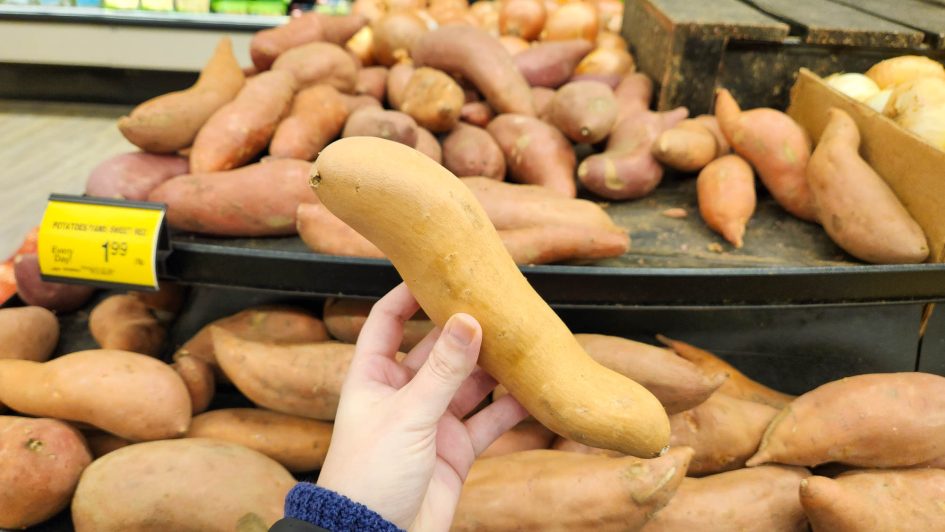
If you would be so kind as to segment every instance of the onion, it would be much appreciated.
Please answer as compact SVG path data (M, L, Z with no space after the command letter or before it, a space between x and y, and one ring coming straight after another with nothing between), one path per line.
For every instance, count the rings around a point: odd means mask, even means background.
M499 41L508 52L513 56L530 48L530 43L519 37L505 35L500 37L499 36Z
M858 101L865 101L881 91L873 80L862 74L856 73L837 73L827 77L825 80L827 84L842 93Z
M601 31L609 31L615 33L620 33L622 27L624 7L624 2L616 0L599 0L596 4L599 13L600 21Z
M390 13L401 11L413 11L424 8L426 4L425 0L385 0L387 7L387 11Z
M347 41L345 47L359 60L362 67L373 65L373 29L369 26L364 26Z
M597 48L606 48L622 50L627 50L628 46L625 40L619 34L607 31L601 31L598 36L596 44Z
M410 52L414 42L428 31L427 24L414 13L407 11L400 11L385 15L374 24L373 29L374 37L373 41L374 47L373 55L376 62L381 65L390 66L397 62L399 57Z
M939 149L945 150L945 105L939 104L938 106L926 108L919 110L912 110L899 116L896 120L899 125L922 138Z
M589 3L580 2L564 4L552 13L548 15L544 30L541 35L543 40L560 40L585 39L595 43L599 29L599 19L596 7Z
M534 40L538 37L545 25L546 15L544 0L503 0L499 15L499 30L502 35L516 36L528 41Z
M496 1L492 1L480 0L472 4L469 9L470 14L476 18L481 28L493 35L499 35L499 21L500 2Z
M886 106L892 94L892 89L886 89L876 93L876 94L864 101L864 103L879 113L883 113Z
M902 56L882 61L876 64L867 71L866 75L877 83L880 89L884 89L925 77L932 77L945 79L945 69L942 64L923 56L913 56Z
M884 114L893 118L915 112L922 112L927 109L945 105L945 79L937 78L922 78L893 87L892 93L884 110Z
M438 28L439 26L438 22L433 18L427 10L424 9L415 11L415 14L425 22L429 31L431 31Z
M627 50L623 49L597 48L581 60L575 69L574 75L589 75L613 77L622 77L627 74L634 71L635 67L633 58Z

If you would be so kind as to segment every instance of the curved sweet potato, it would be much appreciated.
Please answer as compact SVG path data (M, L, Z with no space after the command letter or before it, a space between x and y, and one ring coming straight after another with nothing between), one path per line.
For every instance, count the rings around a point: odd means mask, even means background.
M495 118L486 128L493 137L505 155L510 177L518 182L542 185L565 196L574 197L576 193L574 174L576 158L573 148L564 136L554 127L532 116L504 114Z
M90 196L141 201L145 200L150 191L165 181L176 176L188 173L189 164L186 158L175 155L163 155L140 152L132 152L118 155L105 160L99 164L92 170L86 183L85 193Z
M279 123L271 141L269 151L274 156L310 161L314 159L318 152L339 134L348 116L348 111L344 101L336 89L328 85L315 85L297 93L287 117Z
M128 351L153 356L158 355L165 339L166 330L153 313L144 303L133 295L121 294L107 297L95 306L89 316L88 324L92 336L101 348Z
M55 315L47 309L37 306L28 306L24 307L13 307L0 309L0 359L8 358L41 362L49 359L55 349L59 339L60 328L59 323Z
M614 90L614 94L618 105L618 110L617 123L619 123L629 116L634 116L638 113L649 109L653 91L653 82L648 76L642 73L632 73L623 77Z
M617 112L617 103L611 88L604 84L596 81L572 81L559 88L553 99L550 114L551 122L574 142L593 144L601 141L608 136L615 123Z
M593 44L587 40L577 39L557 42L545 42L534 45L529 49L515 55L513 59L516 66L529 84L534 87L545 87L555 89L567 82L572 76L577 65L593 48Z
M533 419L526 419L500 436L476 458L483 459L525 451L540 449L548 449L555 438L555 434Z
M420 67L414 71L404 90L400 106L401 111L413 117L418 124L434 132L442 132L451 130L459 121L461 109L465 102L463 90L453 78L441 71L426 67Z
M71 312L83 306L92 296L96 292L93 287L82 285L42 281L38 259L36 253L16 254L13 263L17 294L26 304L45 308L55 312Z
M486 130L471 125L459 124L443 141L443 165L458 177L471 176L482 176L502 181L505 177L506 169L504 154L490 134Z
M344 43L349 39L367 23L367 19L359 14L344 16L330 16L319 13L306 13L298 17L292 17L287 24L257 32L250 43L250 54L255 67L261 71L268 70L279 56L290 49L312 42L325 40L339 45Z
M299 89L319 84L326 84L332 86L341 92L353 93L357 84L357 72L359 67L352 56L346 52L344 48L335 44L322 42L313 42L289 50L279 56L272 65L272 71L284 71L293 75Z
M411 147L415 147L417 142L417 124L413 118L406 114L398 111L392 111L371 107L365 107L352 113L349 117L342 132L342 137L365 136L383 138L404 144Z
M215 381L213 369L208 363L194 356L181 356L171 365L181 378L187 388L191 400L192 414L196 415L207 410L215 394Z
M731 154L714 160L702 169L697 179L697 194L699 209L703 219L709 227L720 234L737 248L742 248L746 224L754 212L756 205L756 195L754 185L754 174L750 165L737 155Z
M374 245L337 217L321 204L299 204L297 214L297 231L304 243L314 252L331 255L371 258L385 258L384 254Z
M323 312L325 324L332 337L346 343L355 343L367 317L375 301L349 298L330 298L325 301ZM401 351L407 352L417 344L434 328L434 324L421 310L404 323L404 329L400 347Z

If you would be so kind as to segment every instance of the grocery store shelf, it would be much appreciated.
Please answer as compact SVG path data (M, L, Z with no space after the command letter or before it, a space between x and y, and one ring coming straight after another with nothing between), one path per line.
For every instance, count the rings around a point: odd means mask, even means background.
M284 23L288 17L281 16L243 15L211 13L159 12L151 11L121 10L87 7L33 6L0 5L0 20L8 20L65 23L92 23L116 26L136 26L170 28L185 28L231 30L256 31Z

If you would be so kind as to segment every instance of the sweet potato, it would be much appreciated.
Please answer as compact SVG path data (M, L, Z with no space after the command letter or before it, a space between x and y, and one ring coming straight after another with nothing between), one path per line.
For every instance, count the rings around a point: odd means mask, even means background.
M645 523L652 513L668 503L682 480L692 451L674 450L659 458L644 460L632 457L614 458L548 450L532 450L475 461L467 477L451 528L455 532L487 530L492 531L571 531L578 530L617 531L636 530ZM581 487L565 492L562 487Z
M239 337L222 328L211 327L217 360L222 370L238 389L258 406L278 412L323 420L334 420L342 385L354 351L354 345L332 342L301 344L276 344L251 341Z
M506 35L499 36L499 41L508 53L514 58L514 56L529 49L531 45L529 42L519 37Z
M706 401L722 384L726 378L723 373L706 374L694 365L678 357L669 350L618 337L594 334L575 334L576 338L588 354L601 364L622 374L641 384L656 396L669 414L673 414L694 408Z
M503 151L511 178L522 183L542 185L565 196L572 197L576 195L574 172L576 158L573 148L566 138L554 127L534 117L514 114L504 114L495 118L486 128Z
M549 88L543 87L532 87L532 95L537 117L542 120L551 123L550 113L555 95L555 91Z
M530 85L555 89L567 82L572 76L577 65L593 48L593 44L586 40L579 39L564 41L539 43L513 57L515 65Z
M415 70L412 62L406 61L398 63L390 68L386 82L386 94L387 100L391 108L395 109L399 109L403 101L405 90Z
M730 154L714 160L702 169L697 179L697 195L700 214L709 227L720 234L737 248L742 248L745 228L756 207L756 195L754 185L754 174L750 165L738 155Z
M190 154L190 171L195 174L227 170L241 166L252 159L268 145L279 123L289 111L296 85L290 73L273 71L260 74L250 79L232 102L228 103L219 109L209 118L195 138Z
M260 409L242 408L232 408L208 412L195 417L186 436L190 438L207 438L235 443L261 453L278 462L291 472L308 472L320 469L324 461L332 435L332 424L324 422Z
M194 357L216 368L217 364L210 327L220 327L246 340L276 343L304 343L326 341L329 335L321 320L300 309L287 306L262 306L247 309L233 315L215 320L203 328L174 353L175 362L183 357Z
M415 147L417 150L426 155L438 163L442 164L443 160L442 147L437 139L430 131L425 128L417 126L417 141Z
M212 367L206 362L194 356L181 356L172 365L186 386L190 397L193 415L204 412L209 406L215 394L215 380Z
M574 142L593 144L601 141L608 136L615 122L617 113L617 104L612 89L603 83L592 81L573 81L564 85L556 92L551 106L550 117L552 123Z
M278 57L272 66L272 71L284 71L293 75L299 89L319 84L327 84L344 93L353 93L356 87L358 66L354 58L350 55L340 46L331 43L319 42L313 42L289 50Z
M844 473L833 479L821 476L812 476L802 481L800 487L800 500L814 532L855 532L869 530L891 530L940 531L945 530L945 510L942 503L945 498L945 471L934 469L920 470L867 470Z
M404 90L400 104L401 111L413 117L418 124L434 132L443 132L451 130L459 121L461 109L465 102L463 90L452 77L434 68L420 67L414 71Z
M347 343L355 343L367 317L375 301L349 298L330 298L325 301L323 315L326 326L332 337ZM404 329L400 347L401 351L407 352L422 340L435 326L422 311L418 311L415 315L404 323Z
M89 315L89 328L92 336L101 348L106 349L128 351L153 356L158 355L165 339L166 329L144 303L132 295L112 295L99 302Z
M359 14L354 14L347 16L329 16L318 13L307 13L297 17L292 17L287 24L257 32L253 37L250 44L250 55L255 66L259 71L268 70L279 56L290 49L317 41L327 41L341 45L349 39L367 23L367 19Z
M682 121L672 128L665 131L659 136L653 146L653 154L656 159L668 167L685 172L694 172L703 168L722 154L715 136L706 125L706 119L698 120L694 118ZM715 118L702 115L707 118Z
M37 255L33 253L15 255L13 263L17 294L28 305L39 306L55 312L67 313L78 309L91 298L95 291L92 287L83 285L48 282L42 280Z
M205 66L195 84L186 90L173 92L156 97L139 104L128 116L121 117L118 121L118 128L129 141L143 150L154 153L173 153L191 145L201 128L216 111L234 98L244 85L245 77L233 53L229 38L223 37L217 46L212 57Z
M806 132L785 113L769 108L761 108L743 112L728 90L720 89L717 94L715 112L720 128L735 152L749 162L757 171L761 180L777 202L790 213L804 220L817 222L817 217L814 201L805 174L811 152L811 144Z
M560 436L558 436L552 444L551 449L556 450L584 454L589 454L612 457L621 457L625 455L616 451L607 450L588 446Z
M709 527L714 530L754 530L770 532L807 532L807 521L798 499L799 484L811 474L804 468L777 466L765 466L757 468L737 470L709 476L699 479L687 478L682 481L672 500L641 529L645 532L688 532Z
M766 428L779 411L771 406L739 399L720 393L714 393L704 402L692 409L670 416L671 432L670 446L690 446L695 452L687 474L694 476L723 472L744 467L745 461L756 452Z
M614 90L614 94L618 105L618 110L617 123L619 123L629 116L634 116L638 113L649 109L653 91L653 82L648 76L642 73L632 73L623 77Z
M61 421L50 419L38 419L10 416L0 416L0 527L7 529L22 529L38 524L55 515L69 504L82 472L92 459L83 437L76 429Z
M318 152L332 140L338 136L348 116L348 111L344 101L336 89L328 85L315 85L297 93L288 116L278 124L269 147L270 154L274 156L309 161L314 159Z
M615 88L626 75L634 71L635 67L633 58L626 49L597 48L586 55L576 66L573 74L574 78L595 79Z
M464 103L461 109L460 116L461 121L484 129L495 116L495 112L486 102L476 101Z
M295 234L295 214L299 203L314 201L305 178L310 166L310 162L293 159L275 159L230 171L188 174L171 179L154 190L149 196L149 200L168 204L167 220L172 227L182 230L222 236L260 236Z
M68 354L45 363L19 360L0 360L0 401L12 409L26 414L82 422L131 440L148 440L178 437L186 431L191 417L190 400L185 386L173 369L156 359L143 355L118 350L90 350Z
M531 226L498 231L499 235L506 249L516 264L534 265L567 261L592 261L604 258L620 256L627 252L630 246L629 237L626 231L620 228L593 228L574 226Z
M502 181L505 177L506 165L503 152L489 133L483 129L470 125L460 124L448 135L443 139L443 165L458 177L471 176L482 176Z
M342 132L342 137L362 136L379 137L401 143L414 148L417 141L417 124L412 117L402 112L385 110L371 107L366 107L353 112L349 117Z
M83 474L76 490L72 506L72 519L76 532L176 531L229 532L236 530L266 530L282 517L285 496L297 482L281 465L260 453L232 443L202 438L188 438L176 440L142 443L117 450L95 461ZM246 528L239 523L255 523L258 528Z
M385 259L384 254L366 239L320 204L300 204L297 213L297 230L301 238L308 248L317 253L342 256Z
M391 66L408 57L413 46L428 30L426 23L412 11L395 11L384 15L372 25L374 35L373 58L379 64L385 66Z
M374 64L373 53L373 29L369 26L364 26L353 35L349 40L345 42L345 49L353 55L358 61L361 67L367 67Z
M380 102L372 96L364 95L359 95L355 96L342 93L338 93L344 103L346 110L346 117L349 116L359 109L367 107L374 108L381 108L382 106Z
M546 18L546 10L543 0L505 0L500 3L498 25L500 34L504 36L515 36L527 41L535 40L541 32L544 26Z
M515 113L528 116L535 116L528 84L516 67L511 57L497 40L483 30L467 26L443 26L426 34L417 41L411 54L416 66L427 66L460 76L474 85L498 113Z
M914 465L945 455L945 377L925 373L910 372L858 375L825 384L800 396L783 409L768 427L758 451L746 464L752 466L770 462L812 466L830 462L835 462L862 467L896 467Z
M355 94L366 94L375 98L380 102L383 102L385 97L388 72L387 67L376 66L359 69L357 77L357 82L355 88Z
M186 158L175 155L163 155L140 152L132 152L118 155L105 160L92 170L86 183L85 193L90 196L97 197L142 201L146 199L151 190L172 177L188 173L189 164Z
M720 392L741 399L769 405L775 408L780 409L788 405L795 397L776 391L751 379L739 371L733 366L711 353L681 341L674 340L661 335L656 335L659 341L673 350L678 355L694 364L707 374L716 374L723 373L729 376L719 389Z
M17 359L41 362L48 360L58 343L60 330L58 321L55 315L46 308L35 306L13 307L0 309L0 359Z
M130 445L132 442L109 433L93 429L82 432L93 458L97 459L111 452Z
M640 198L652 192L661 181L663 174L663 169L653 157L651 151L652 144L662 131L671 127L687 116L688 110L684 107L663 113L653 113L643 109L634 115L630 115L617 124L611 132L606 151L599 154L592 155L583 160L577 170L577 175L582 184L593 193L606 198L619 200Z
M596 41L599 30L599 17L596 6L590 2L580 2L563 5L553 13L549 13L541 36L542 40L555 41L578 39L583 39L592 43Z
M476 458L481 459L538 449L548 449L555 438L555 434L533 419L527 419L500 436Z
M848 253L867 262L885 264L922 262L929 256L929 247L925 234L883 179L859 156L860 135L856 124L847 113L837 108L828 110L828 122L807 167L807 180L816 208L817 216L830 238Z
M164 323L168 323L174 319L183 306L186 296L186 291L184 287L178 284L166 281L160 281L158 291L136 291L128 292L128 294L138 300L146 307L151 310L160 322Z

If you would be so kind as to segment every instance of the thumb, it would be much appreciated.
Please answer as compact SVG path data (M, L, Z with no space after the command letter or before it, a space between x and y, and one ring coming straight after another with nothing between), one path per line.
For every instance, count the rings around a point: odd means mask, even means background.
M427 359L410 382L401 389L401 393L409 408L417 417L418 422L435 425L444 414L461 385L475 368L481 344L482 334L481 327L473 317L467 314L455 314L450 318L432 349Z

